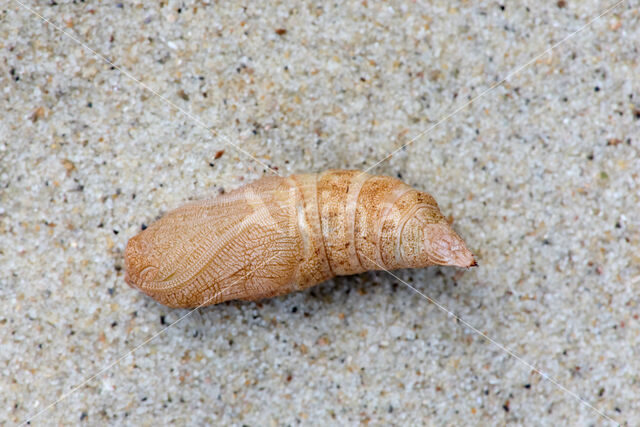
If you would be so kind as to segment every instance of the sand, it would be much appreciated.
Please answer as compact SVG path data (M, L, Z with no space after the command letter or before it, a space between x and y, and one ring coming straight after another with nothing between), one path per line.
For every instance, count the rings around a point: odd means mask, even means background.
M0 10L0 417L2 423L117 425L322 425L606 425L611 420L628 426L640 424L640 20L637 1L628 1L563 42L614 2L420 2L277 3L269 2L24 2L53 24L49 25L15 1L5 0ZM211 196L271 173L269 167L284 175L336 168L363 170L376 165L369 173L395 176L433 195L478 258L478 269L432 268L338 278L303 292L256 303L232 302L191 311L165 308L124 283L123 253L127 240L164 213L187 200ZM410 141L414 141L383 163L376 163ZM111 62L96 57L82 43Z

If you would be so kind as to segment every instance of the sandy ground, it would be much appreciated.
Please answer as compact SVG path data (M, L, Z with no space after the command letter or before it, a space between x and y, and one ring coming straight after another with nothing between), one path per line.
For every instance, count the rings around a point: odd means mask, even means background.
M156 423L278 425L315 424L539 425L640 424L640 21L638 0L629 1L564 41L615 2L406 2L297 3L187 1L139 2L24 1L52 23L47 24L13 0L2 0L0 14L0 420L13 425L36 415L31 424L151 425ZM416 140L370 172L398 177L432 194L477 256L480 266L472 270L433 268L339 278L301 293L255 303L236 302L190 311L167 309L124 283L123 253L127 240L168 210L187 200L216 194L270 173L266 165L284 175L335 168L366 169L417 136ZM442 306L413 292L408 283ZM110 66L80 43L109 59ZM553 52L534 58L556 44Z

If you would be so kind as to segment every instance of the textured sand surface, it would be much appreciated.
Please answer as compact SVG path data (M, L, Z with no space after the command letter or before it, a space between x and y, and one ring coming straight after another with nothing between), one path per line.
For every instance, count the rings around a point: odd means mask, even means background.
M251 2L24 2L78 40L71 39L12 0L2 0L0 16L0 423L20 423L64 396L63 400L38 415L31 424L153 425L157 423L263 425L329 424L526 425L601 425L609 422L575 396L623 425L640 425L640 14L638 0L627 1L487 93L489 88L595 18L615 1L489 2L349 2L342 4ZM476 255L480 266L472 270L433 268L339 278L300 293L254 303L233 302L194 311L167 309L124 283L123 251L129 237L181 202L234 188L269 173L266 164L284 175L335 168L366 169L428 129L427 133L369 172L394 176L432 194ZM464 320L459 321L409 288L404 281ZM111 60L117 69L96 57L77 40ZM532 364L567 389L552 383L521 361ZM494 343L513 350L521 362ZM496 341L489 343L468 325ZM84 384L87 378L120 361Z

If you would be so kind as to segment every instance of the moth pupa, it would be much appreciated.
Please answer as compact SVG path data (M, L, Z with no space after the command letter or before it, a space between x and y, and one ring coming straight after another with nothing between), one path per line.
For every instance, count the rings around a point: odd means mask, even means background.
M265 177L225 194L209 199L188 203L170 212L129 240L125 252L126 282L163 304L173 307L194 307L214 304L233 299L256 300L302 290L337 276L357 274L370 270L389 270L440 265L467 267L476 266L475 260L462 239L449 225L432 196L412 188L398 179L350 170L330 170L317 174L303 174L286 177Z

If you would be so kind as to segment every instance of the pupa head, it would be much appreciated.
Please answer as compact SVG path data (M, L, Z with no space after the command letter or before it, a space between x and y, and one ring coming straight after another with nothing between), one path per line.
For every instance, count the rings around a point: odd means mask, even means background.
M125 250L125 282L131 286L140 289L144 283L152 282L156 278L158 271L157 263L150 243L147 239L146 233L143 231L129 240Z

